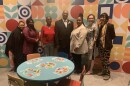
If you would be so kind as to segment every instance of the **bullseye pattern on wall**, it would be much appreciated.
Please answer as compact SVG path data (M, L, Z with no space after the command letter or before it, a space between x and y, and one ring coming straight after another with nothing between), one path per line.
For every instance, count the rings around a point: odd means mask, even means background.
M110 19L109 23L110 22L114 24L116 33L116 37L114 41L113 42L114 46L111 53L110 63L110 67L112 71L114 71L130 73L130 66L129 68L130 62L130 8L130 0L0 0L0 67L8 67L9 65L8 57L4 54L5 44L11 32L15 29L18 24L18 21L22 19L22 20L26 21L27 18L31 18L30 17L34 19L34 23L35 27L38 31L40 31L42 26L45 25L45 18L46 16L50 16L54 19L53 20L52 24L54 24L56 20L60 19L62 15L63 10L65 10L65 9L69 11L69 17L72 21L76 22L76 19L79 13L83 13L84 15L84 21L87 26L87 22L86 19L89 14L92 13L97 17L95 18L99 18L99 15L104 12L108 13ZM39 49L42 53L42 51L40 48Z

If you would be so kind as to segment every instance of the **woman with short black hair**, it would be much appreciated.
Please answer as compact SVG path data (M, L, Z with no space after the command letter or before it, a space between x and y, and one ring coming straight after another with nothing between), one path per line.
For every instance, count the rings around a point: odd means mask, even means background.
M102 65L103 69L102 67L102 72L98 74L102 76L103 76L104 81L105 80L108 80L110 77L109 63L110 53L113 46L112 44L112 40L115 38L115 34L114 25L110 23L108 23L109 19L109 17L107 13L102 13L100 16L100 22L98 26L99 30L99 36L98 34L97 44L99 52L99 55L101 59Z

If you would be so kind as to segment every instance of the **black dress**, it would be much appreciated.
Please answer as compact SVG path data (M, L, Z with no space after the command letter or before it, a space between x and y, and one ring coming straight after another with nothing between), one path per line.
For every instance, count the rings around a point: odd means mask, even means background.
M9 56L8 53L10 50L12 52L14 56L13 58L14 64L14 68L16 72L17 67L23 62L27 59L23 57L23 52L22 54L23 50L23 41L24 37L22 31L18 26L10 35L6 44L5 54L8 56Z

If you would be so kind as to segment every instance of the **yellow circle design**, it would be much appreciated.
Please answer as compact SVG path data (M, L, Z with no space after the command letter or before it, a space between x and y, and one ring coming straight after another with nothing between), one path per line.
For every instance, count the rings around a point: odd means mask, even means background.
M0 58L0 66L7 66L8 64L8 60L4 58Z

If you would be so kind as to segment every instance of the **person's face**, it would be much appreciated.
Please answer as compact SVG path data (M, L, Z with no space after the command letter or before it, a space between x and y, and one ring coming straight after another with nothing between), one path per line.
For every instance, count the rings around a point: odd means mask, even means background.
M23 30L25 26L25 23L24 22L20 22L18 26L19 28Z
M29 23L29 25L33 25L34 24L33 20L30 20Z
M80 26L83 22L81 17L78 17L77 20L77 25Z
M62 14L63 19L66 20L68 17L68 11L64 11Z
M93 15L91 15L88 17L88 21L90 25L94 23L95 20Z
M100 18L100 22L101 24L105 24L106 22L106 17L105 16L101 16Z
M49 17L47 17L46 20L47 25L51 25L52 19Z

